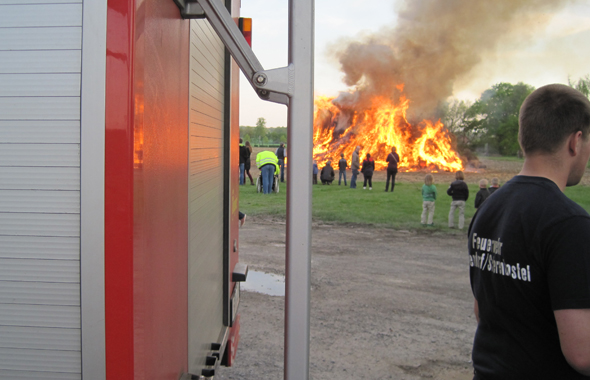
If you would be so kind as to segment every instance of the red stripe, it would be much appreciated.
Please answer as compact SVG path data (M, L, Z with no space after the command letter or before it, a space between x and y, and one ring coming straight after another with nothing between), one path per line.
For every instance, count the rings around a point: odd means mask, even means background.
M105 305L106 347L106 373L109 380L134 378L133 307L133 131L133 66L132 61L134 13L135 4L133 0L108 0L107 27L106 102L105 115L106 119L105 184Z

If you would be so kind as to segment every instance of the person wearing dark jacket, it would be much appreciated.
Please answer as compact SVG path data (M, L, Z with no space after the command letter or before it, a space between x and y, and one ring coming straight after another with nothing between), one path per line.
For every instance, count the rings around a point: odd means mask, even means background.
M276 151L275 153L279 161L280 173L280 181L284 183L284 175L285 159L287 155L286 153L286 149L284 143L281 143L279 147Z
M394 190L395 182L395 178L398 171L398 165L400 158L396 151L396 147L392 145L391 153L387 157L386 162L388 163L387 172L386 188L385 191L386 193L388 191L390 179L391 179L391 192L395 191Z
M372 190L372 179L373 173L375 169L375 163L373 159L371 157L370 153L367 153L366 158L363 162L361 171L363 174L364 178L364 182L363 189L366 189L367 183L368 181L369 185L369 190Z
M489 190L490 195L500 188L499 181L499 179L495 177L491 179L491 185L488 190Z
M249 177L251 184L251 185L255 185L252 176L250 172L251 166L251 158L252 148L248 140L245 143L245 148L246 146L247 150L245 150L246 155L245 160L245 164L244 169L245 167L245 174ZM245 176L244 178L244 183L245 181Z
M468 198L469 194L469 190L466 183L464 181L464 173L461 171L457 171L455 176L456 180L451 183L447 191L447 194L452 197L452 201L448 219L448 228L454 228L454 222L455 210L459 208L459 219L458 228L461 229L464 227L464 217L465 203Z
M335 173L331 165L331 161L328 160L326 164L322 169L321 171L320 178L322 182L322 184L326 185L327 184L331 184L335 177Z
M341 154L341 158L338 163L339 169L339 180L338 185L341 185L341 180L343 176L344 178L344 185L347 186L346 175L346 170L348 166L346 159L344 158L344 154Z
M247 159L248 161L250 154L250 152L248 148L243 144L243 140L241 137L239 140L239 171L240 169L239 184L244 186L245 182L245 165Z
M486 179L482 179L481 181L480 179L479 185L480 189L476 195L474 205L474 206L477 210L481 205L491 194L487 187L488 183Z

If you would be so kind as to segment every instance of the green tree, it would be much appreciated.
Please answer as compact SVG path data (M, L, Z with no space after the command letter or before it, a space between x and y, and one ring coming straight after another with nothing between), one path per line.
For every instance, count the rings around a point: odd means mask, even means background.
M577 82L573 82L568 77L568 83L570 87L574 88L582 93L587 97L590 99L590 75L587 75L583 78L579 78Z
M467 112L472 105L473 102L456 99L452 99L452 100L443 104L439 110L441 121L446 127L455 137L459 151L463 151L466 149L474 149L477 145L481 137L475 133L470 127L470 123L472 120L468 117Z
M263 144L267 145L269 142L269 138L266 136L264 136L262 140Z
M535 88L531 86L520 82L515 85L508 83L499 83L484 92L481 96L465 113L466 119L466 131L473 136L479 136L475 144L480 146L486 143L492 148L503 155L514 155L518 153L520 149L518 142L518 118L520 107L525 99Z
M261 117L257 119L256 128L255 126L256 137L258 138L259 142L265 137L266 137L267 132L266 127L266 122L265 118Z
M249 134L246 134L243 139L245 141L243 142L250 141L251 141L251 138Z

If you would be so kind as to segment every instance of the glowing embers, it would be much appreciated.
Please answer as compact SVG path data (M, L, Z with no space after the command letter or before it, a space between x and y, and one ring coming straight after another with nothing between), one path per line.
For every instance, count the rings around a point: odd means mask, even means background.
M321 168L328 159L337 163L342 153L349 163L355 146L362 146L361 161L368 152L375 161L377 170L384 170L387 166L386 158L391 151L391 147L395 146L400 157L399 170L408 171L425 169L454 171L463 169L463 164L456 151L452 148L450 135L442 123L424 120L417 125L411 125L405 117L410 102L403 95L395 102L391 99L380 96L371 97L369 101L353 94L346 94L337 98L321 96L315 99L313 147L313 156Z

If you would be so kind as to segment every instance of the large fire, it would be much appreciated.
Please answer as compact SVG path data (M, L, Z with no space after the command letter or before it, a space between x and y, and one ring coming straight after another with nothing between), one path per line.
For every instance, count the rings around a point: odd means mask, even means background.
M361 147L361 162L368 152L375 161L376 170L383 170L387 167L386 158L391 151L391 147L395 146L400 157L399 169L403 171L427 170L434 171L442 170L455 171L463 169L462 161L451 145L450 135L440 120L434 123L428 120L424 120L416 126L412 126L406 119L406 113L410 102L402 95L396 105L390 98L376 96L371 99L369 105L364 107L349 107L335 104L334 98L320 96L315 99L314 119L313 156L320 167L324 166L326 161L330 160L335 164L343 153L349 164L356 145Z

